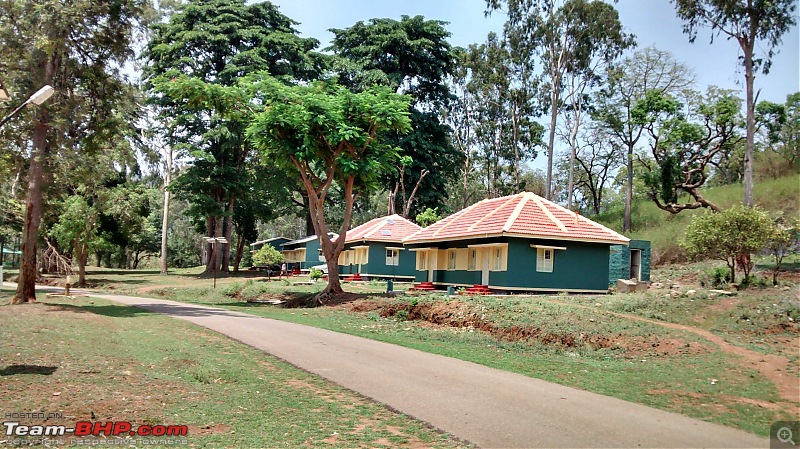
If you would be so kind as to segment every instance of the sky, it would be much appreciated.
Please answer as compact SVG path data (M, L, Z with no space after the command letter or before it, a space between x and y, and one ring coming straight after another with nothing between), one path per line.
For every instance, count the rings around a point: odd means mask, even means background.
M501 32L505 17L502 12L495 12L489 19L484 16L485 0L272 0L284 14L300 23L297 28L303 36L317 38L323 47L328 46L333 35L326 30L333 28L346 28L360 21L366 21L372 18L388 18L399 19L401 15L422 15L426 18L450 22L446 27L452 34L450 44L465 47L473 43L482 43L490 31ZM700 30L695 43L689 43L687 35L682 32L682 21L676 17L673 5L667 0L621 0L615 5L619 12L621 21L627 32L637 35L638 49L652 45L672 52L679 60L696 70L698 85L701 90L710 85L743 91L744 75L737 58L740 53L737 43L719 37L710 45L711 30ZM800 36L796 25L785 35L779 52L768 75L756 75L756 89L762 90L759 98L783 103L787 94L800 90Z
M449 40L452 45L465 47L473 43L483 43L490 31L501 33L506 16L500 11L487 18L484 14L485 0L271 0L286 15L299 23L297 28L303 36L317 38L321 43L321 48L328 46L332 37L329 28L348 28L359 21L367 21L372 18L388 18L399 19L401 15L421 15L426 18L450 22L446 27L452 34ZM737 57L741 54L737 43L720 36L710 43L711 29L700 30L695 43L689 43L688 37L682 30L683 23L675 14L673 5L667 0L619 0L615 5L619 12L621 21L627 32L635 34L638 48L652 46L672 52L674 56L695 71L698 91L711 85L737 90L744 99L744 73ZM769 74L756 74L755 89L760 92L758 99L783 103L787 95L800 90L800 35L796 26L785 34ZM545 157L538 157L531 166L542 170L546 165Z

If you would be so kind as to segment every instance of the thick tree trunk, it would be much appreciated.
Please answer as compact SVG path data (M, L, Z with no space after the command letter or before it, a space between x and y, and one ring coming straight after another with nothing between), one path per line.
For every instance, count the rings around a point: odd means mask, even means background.
M214 257L213 250L215 246L208 242L204 242L206 258L205 263L206 267L203 273L210 273L214 272L214 265L213 267ZM205 236L210 237L215 237L215 225L216 221L213 215L209 214L206 219L206 231Z
M26 213L22 239L22 254L16 294L12 301L13 304L35 301L35 284L38 271L36 259L38 244L38 234L41 218L43 171L43 167L48 156L47 139L48 126L50 119L49 111L45 108L41 108L37 115L33 133L33 152L31 156L28 177L28 191L26 203ZM48 69L52 65L48 64Z
M753 188L753 169L754 147L755 121L753 83L754 85L753 51L752 44L748 48L744 48L745 63L746 91L746 106L747 110L746 123L746 148L744 158L744 193L743 202L746 207L754 207Z
M78 281L77 286L82 287L86 287L86 265L88 257L88 250L85 244L76 245L75 252L75 259L77 259L78 265L78 271L79 277Z

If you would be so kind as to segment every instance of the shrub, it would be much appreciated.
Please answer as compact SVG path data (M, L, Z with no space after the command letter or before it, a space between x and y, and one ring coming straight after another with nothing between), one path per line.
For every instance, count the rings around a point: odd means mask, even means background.
M706 257L724 260L730 269L731 282L735 282L736 258L742 255L748 255L765 247L772 233L773 225L768 215L757 208L750 208L739 205L718 213L708 211L701 215L695 216L687 228L686 233L681 243L688 251L692 257ZM748 283L751 268L750 264L745 263L742 267L744 274L744 283Z
M284 262L284 256L277 250L273 247L265 244L264 246L253 254L253 263L258 266L270 266L279 264Z
M703 272L700 277L700 284L704 287L719 287L727 284L731 282L730 273L729 269L722 267L716 267L714 268Z
M320 270L315 268L311 268L309 274L310 278L315 281L323 277L324 275L323 271Z
M248 301L258 298L262 294L268 291L269 287L267 283L259 282L254 282L249 285L247 285L242 289L240 293L240 297L245 300Z

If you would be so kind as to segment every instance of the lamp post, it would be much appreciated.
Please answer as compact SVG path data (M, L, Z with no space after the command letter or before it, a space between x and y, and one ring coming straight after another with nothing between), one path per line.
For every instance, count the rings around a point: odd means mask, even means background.
M13 110L9 115L0 120L0 128L29 104L40 105L50 98L54 94L54 90L50 85L46 85L40 89L29 97L26 101ZM8 98L5 89L0 86L0 100L4 94Z
M214 277L213 288L216 288L216 283L218 266L217 262L216 253L217 255L216 248L217 243L227 244L228 242L226 238L222 237L203 237L206 242L211 244L212 248L212 253L214 269Z

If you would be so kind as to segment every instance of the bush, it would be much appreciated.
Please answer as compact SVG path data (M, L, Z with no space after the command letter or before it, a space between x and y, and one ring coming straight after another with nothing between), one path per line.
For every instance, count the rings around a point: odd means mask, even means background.
M324 275L323 271L320 270L315 268L311 268L309 273L309 277L313 280L317 280L323 277Z
M242 289L240 293L240 297L246 301L250 301L257 298L261 295L269 290L269 287L267 283L259 282L254 282Z
M279 264L284 263L284 256L277 250L273 247L265 244L264 246L253 254L253 263L258 266L264 266L268 267Z
M724 267L718 267L702 272L700 278L700 284L704 287L718 287L729 284L731 281L729 268Z

